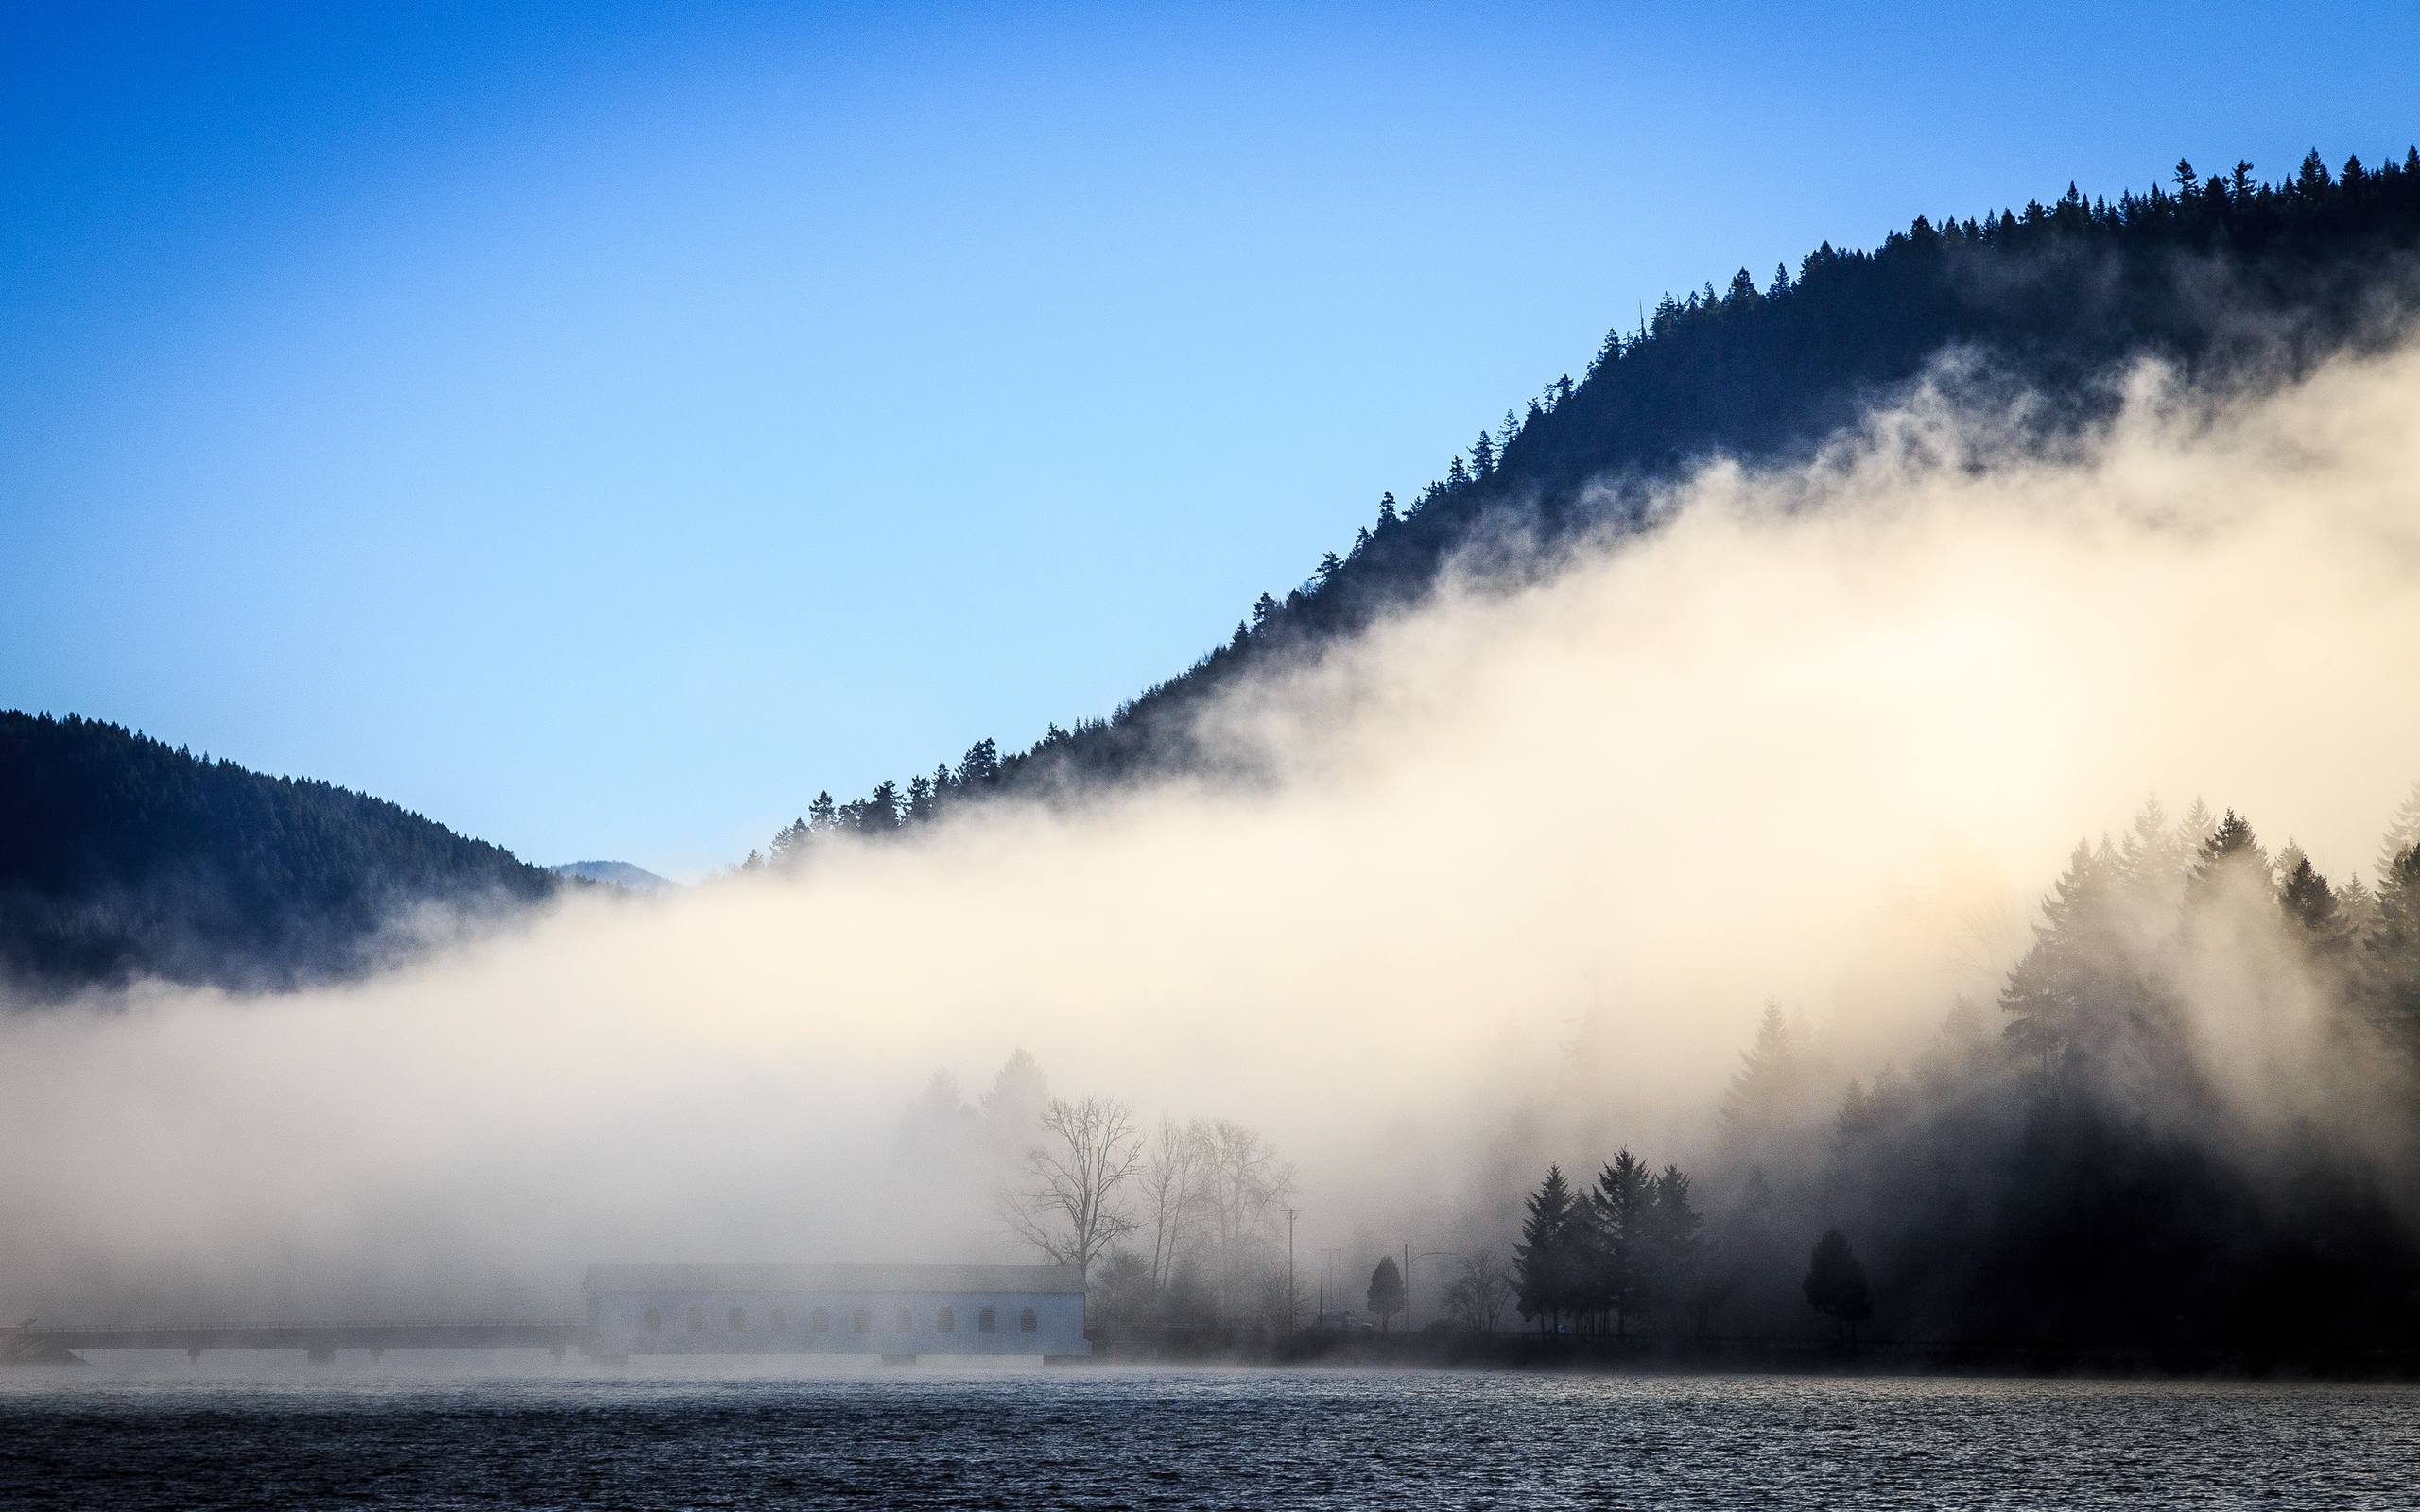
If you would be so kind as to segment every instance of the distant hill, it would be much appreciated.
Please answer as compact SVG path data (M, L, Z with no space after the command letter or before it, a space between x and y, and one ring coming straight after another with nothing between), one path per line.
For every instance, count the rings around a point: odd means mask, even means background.
M1105 781L1208 765L1191 726L1203 698L1247 669L1352 632L1426 590L1460 552L1511 542L1496 558L1512 572L1537 551L1583 533L1642 528L1648 488L1718 455L1757 464L1801 457L1915 382L1946 351L1978 353L1996 376L2045 399L2032 419L2049 436L2106 414L2115 399L2102 379L2129 361L2156 355L2200 380L2292 371L2340 350L2400 335L2420 306L2420 149L2374 166L2351 160L2334 172L2313 153L2278 183L2254 179L2249 163L2206 177L2179 162L2164 185L2105 200L2070 186L2054 201L1936 222L1922 215L1870 251L1822 247L1767 278L1740 269L1608 334L1581 381L1563 375L1482 425L1478 438L1415 499L1383 498L1371 524L1316 565L1302 583L1263 593L1223 645L1101 718L1083 718L1019 752L981 739L960 758L845 803L821 795L773 839L771 860L791 860L824 832L880 833L928 819L955 805L1011 791L1052 798Z
M638 893L660 893L679 890L680 885L630 863L609 860L589 860L550 866L545 869L557 875L617 887Z
M0 978L41 996L147 976L242 989L281 989L359 975L390 956L424 906L463 915L516 910L549 897L562 885L549 872L390 803L320 782L260 775L227 760L210 761L110 723L0 711Z

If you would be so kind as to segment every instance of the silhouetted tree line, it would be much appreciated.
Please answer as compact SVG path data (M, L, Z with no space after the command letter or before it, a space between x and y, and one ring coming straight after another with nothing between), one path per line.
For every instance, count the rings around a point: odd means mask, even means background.
M110 723L0 711L0 973L21 992L50 994L142 976L235 988L281 988L363 973L383 959L400 912L425 903L453 910L523 905L552 895L560 880L493 845L465 838L399 806L323 782L255 774L227 760L211 762Z
M1601 1169L1591 1188L1576 1192L1556 1165L1530 1197L1513 1262L1519 1312L1546 1330L1627 1336L1641 1320L1703 1319L1719 1297L1709 1272L1703 1218L1694 1202L1690 1178L1673 1164L1656 1174L1625 1148Z
M2078 844L1998 996L1999 1030L1962 1002L1911 1066L1849 1078L1815 1034L1770 1005L1722 1105L1718 1211L1699 1236L1694 1209L1668 1204L1676 1170L1651 1179L1624 1153L1583 1193L1554 1168L1529 1199L1518 1259L1521 1313L1547 1327L1681 1329L1719 1315L1726 1332L1776 1332L1805 1328L1810 1306L1851 1332L1870 1315L1895 1336L2257 1349L2420 1347L2420 790L2415 785L2380 842L2377 884L2329 881L2290 840L2273 856L2244 816L2195 808L2177 823L2152 800L2121 839Z
M1197 701L1263 657L1296 654L1428 589L1447 558L1481 549L1512 576L1574 533L1642 527L1649 488L1715 455L1769 463L1805 455L1953 346L1987 354L1996 371L2048 399L2032 417L2047 432L2085 422L2115 403L2101 378L2127 360L2156 354L2201 379L2301 367L2340 349L2390 335L2420 301L2411 253L2420 243L2420 148L2375 167L2352 158L2334 173L2313 153L2280 182L2256 180L2249 163L2205 176L2183 161L2148 192L2086 198L2072 183L2058 199L1979 216L1919 217L1869 252L1821 247L1761 284L1747 270L1656 307L1607 335L1582 381L1564 375L1490 425L1408 505L1386 493L1372 524L1283 595L1262 593L1226 644L1102 717L1050 729L1029 750L1003 752L987 738L953 765L840 805L827 795L774 839L773 859L795 860L821 834L887 835L999 791L1044 797L1146 772L1208 765L1190 730Z

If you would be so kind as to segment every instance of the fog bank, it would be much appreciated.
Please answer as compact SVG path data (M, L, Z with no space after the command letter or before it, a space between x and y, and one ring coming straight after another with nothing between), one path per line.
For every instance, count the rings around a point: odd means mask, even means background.
M1580 549L1517 589L1474 576L1317 660L1254 679L1205 716L1266 783L1160 785L1068 809L995 803L900 840L652 901L572 897L532 924L347 988L251 1000L151 988L66 1011L0 1016L0 1307L47 1317L557 1310L590 1260L977 1259L1009 1252L980 1194L901 1158L900 1117L937 1067L978 1089L1015 1045L1031 1049L1058 1089L1258 1125L1299 1166L1304 1251L1380 1231L1417 1241L1500 1211L1539 1165L1618 1138L1685 1161L1707 1148L1710 1104L1769 996L1809 1017L1851 1067L1902 1056L1962 992L1988 1005L2037 901L2080 833L2119 830L2146 793L2245 811L2273 847L2292 835L2331 878L2368 869L2381 823L2419 768L2420 352L2405 348L2253 396L2199 397L2140 371L2113 426L2043 456L1953 369L1808 467L1765 473L1718 465L1655 503L1656 530Z

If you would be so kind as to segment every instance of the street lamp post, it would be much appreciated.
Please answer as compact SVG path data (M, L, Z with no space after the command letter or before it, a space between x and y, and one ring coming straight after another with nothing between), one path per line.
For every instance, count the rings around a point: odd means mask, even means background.
M1287 1333L1290 1335L1294 1332L1298 1308L1295 1259L1295 1227L1297 1218L1305 1211L1297 1206L1283 1209L1288 1222L1288 1294Z

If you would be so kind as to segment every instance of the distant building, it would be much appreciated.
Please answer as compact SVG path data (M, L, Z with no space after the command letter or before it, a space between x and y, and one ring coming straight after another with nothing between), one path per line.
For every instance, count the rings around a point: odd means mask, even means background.
M1066 1357L1088 1355L1081 1275L1073 1267L1020 1265L592 1265L585 1278L591 1351L600 1354L838 1354L909 1357L927 1354Z

